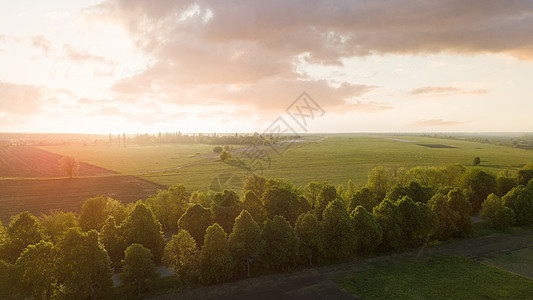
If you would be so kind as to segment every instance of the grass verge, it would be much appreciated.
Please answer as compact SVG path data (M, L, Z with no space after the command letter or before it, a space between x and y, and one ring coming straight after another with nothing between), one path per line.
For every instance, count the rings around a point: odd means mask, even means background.
M375 265L347 276L341 277L335 280L341 288L364 299L500 299L504 298L523 299L529 298L533 293L533 280L523 277L477 262L454 256L433 256L417 260L404 258L392 263Z

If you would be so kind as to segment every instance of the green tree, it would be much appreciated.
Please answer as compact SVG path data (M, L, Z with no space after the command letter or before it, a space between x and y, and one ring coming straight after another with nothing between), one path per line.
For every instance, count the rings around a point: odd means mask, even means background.
M213 152L216 153L221 153L223 150L224 149L220 146L216 146L213 148Z
M89 298L98 299L107 297L111 293L113 268L111 266L111 261L106 251L103 246L98 240L98 232L94 230L84 233L75 228L69 228L58 244L59 253L58 272L59 281L65 298L70 299L84 299Z
M386 197L393 202L401 199L406 196L407 196L415 202L427 203L432 196L432 189L429 187L420 185L417 181L410 181L407 185L395 184L387 193Z
M496 192L496 180L494 175L486 172L480 169L475 168L467 171L464 175L462 179L462 186L465 192L465 195L469 200L472 204L472 209L475 214L481 209L482 202L486 199L489 194Z
M163 258L165 265L173 269L177 277L185 283L192 278L197 266L198 252L197 244L192 236L185 230L181 229L176 235L172 235L172 237L165 247L165 252Z
M431 236L433 236L437 229L439 222L437 215L432 211L428 204L417 202L419 217L422 223L421 230L419 233L419 245L423 245L423 244L428 242Z
M384 198L388 190L394 183L394 178L391 170L386 168L382 166L378 166L373 168L369 174L366 186L368 188L375 194L380 201Z
M165 241L160 224L156 219L152 211L141 202L137 202L132 212L124 221L121 226L122 232L126 246L136 243L140 244L149 249L153 255L156 264L160 263L164 251Z
M187 201L189 197L184 186L182 185L171 186L168 190L159 190L156 195L154 195L145 200L145 204L152 210L158 221L162 224L162 228L165 230L177 227L177 222L179 219L187 209L188 205Z
M229 190L225 190L221 193L216 193L213 199L213 204L211 210L213 216L214 222L219 224L224 229L227 234L231 233L235 219L240 213L242 209L240 203L239 199L235 192Z
M352 251L356 248L357 242L350 217L346 209L341 200L337 199L327 205L323 213L323 222L325 237L327 246L325 253L326 257L333 260L343 260L348 258L352 255Z
M225 150L223 150L220 154L219 159L220 157L220 160L224 162L225 161L231 158L231 153Z
M314 210L315 214L319 220L322 220L322 216L323 212L329 203L330 203L334 201L338 198L337 192L334 186L327 184L323 184L316 198L316 201L314 206Z
M34 245L29 245L22 253L15 263L15 269L18 275L20 289L25 292L27 296L32 296L38 298L50 299L59 289L57 272L58 264L58 252L51 242L42 241Z
M325 183L314 182L310 182L304 187L302 192L304 197L306 198L311 205L311 206L315 206L315 205L318 195L320 192Z
M496 196L497 194L500 198L501 197L507 194L510 190L518 185L517 181L515 177L511 176L509 170L505 170L501 172L500 173L496 179Z
M187 210L178 221L178 228L187 231L194 238L196 242L199 246L203 245L204 237L207 228L213 224L212 215L211 211L198 204L190 206Z
M475 157L473 160L473 164L475 165L479 165L481 164L481 160L480 157Z
M14 266L3 260L0 260L0 299L9 299L19 297L23 297L22 295L18 295L17 291L15 291L15 288L18 284L18 279L15 273Z
M244 195L248 191L252 191L258 198L262 197L265 190L265 186L267 181L265 177L253 173L247 177L244 181L243 183L242 194Z
M156 266L153 260L153 256L150 250L146 248L141 244L133 243L125 251L125 257L121 264L123 264L122 268L123 272L121 274L122 284L127 285L132 284L137 292L137 296L140 297L142 290L148 288L147 282L158 277L158 273L156 271Z
M351 180L348 180L346 189L344 197L346 199L349 201L353 195L357 190L355 183L350 179Z
M375 252L378 247L381 243L383 236L383 232L381 227L377 221L374 215L367 211L363 206L359 205L352 212L350 216L351 218L354 230L354 234L357 242L357 249L360 253L365 254L371 254Z
M529 164L517 171L517 184L520 185L527 185L528 182L532 179L533 179L533 165Z
M43 239L39 222L38 222L37 218L30 213L26 211L13 216L8 226L5 241L0 247L0 259L3 259L10 263L14 263L25 248L29 245L36 244Z
M277 185L275 185L266 189L262 199L262 202L267 211L267 216L271 219L277 215L282 216L292 224L295 224L296 219L302 212L303 206L301 201L298 196L291 188Z
M506 229L511 226L514 222L514 213L512 209L508 207L504 206L503 202L501 198L494 194L490 194L484 202L482 208L480 212L480 216L485 219L489 227L502 230Z
M74 158L69 156L65 156L60 159L60 166L62 171L70 178L71 178L75 175L76 175L79 169L79 162Z
M217 283L225 281L231 278L232 274L233 260L230 252L226 234L221 226L215 223L215 224L207 228L204 240L204 245L200 254L199 263L200 282L207 284Z
M92 230L90 229L100 230L108 216L106 209L107 199L102 196L90 198L83 203L80 215L79 222L81 228L85 231Z
M0 220L0 248L2 244L4 244L6 237L6 231L5 227L4 227L2 222Z
M189 203L192 204L199 204L201 205L205 208L209 208L212 204L213 203L210 195L207 194L207 193L195 191L196 192L191 193L191 195L189 199Z
M376 220L381 227L383 232L383 236L382 241L380 248L384 251L398 251L402 246L403 229L401 227L403 223L402 214L398 206L393 203L390 200L386 199L380 203L380 205L375 207L373 211L373 215L375 216Z
M468 236L472 231L471 213L472 209L471 203L468 201L461 190L456 188L449 191L447 195L450 208L457 213L458 217L456 224L456 230L453 234L453 237L458 237L460 238Z
M267 212L260 199L253 191L249 190L245 192L245 193L242 199L242 208L248 211L258 225L261 227L267 218Z
M286 219L282 216L276 215L273 219L269 219L265 224L263 230L263 239L265 242L264 257L271 268L277 270L285 270L285 267L296 260L299 247L299 240L294 230Z
M234 191L225 189L227 190L225 190L214 194L213 199L213 203L217 205L228 207L233 206L239 204L239 198L238 196Z
M503 203L506 207L508 207L512 209L515 215L515 225L519 226L533 223L533 192L521 185L520 185L510 190L506 195L502 197Z
M412 247L420 246L428 240L430 234L434 233L438 224L436 215L423 203L420 202L416 203L407 196L405 196L397 202L398 207L402 214L403 246Z
M54 243L57 243L66 230L74 227L78 227L78 222L76 214L72 212L64 212L57 210L51 210L49 214L42 214L39 219L41 224L43 233L48 239Z
M354 210L357 206L361 205L362 206L368 211L373 211L373 208L378 205L380 203L375 194L369 189L365 187L364 187L360 190L355 192L352 196L350 200L349 199L348 209L350 212Z
M113 216L115 220L116 224L121 224L122 222L128 215L131 210L128 210L124 204L118 200L108 197L107 196L106 203L104 209L104 213L106 216L106 220L109 216Z
M263 247L263 243L261 230L259 226L252 217L246 210L243 210L235 220L235 222L232 233L229 236L229 244L231 252L234 258L234 262L237 264L244 261L246 263L247 277L250 277L250 264L252 260L259 255Z
M300 245L299 252L302 257L309 261L309 265L312 265L313 259L319 257L325 251L326 243L323 226L314 213L310 212L307 212L300 215L296 221L295 230L297 236L300 241Z
M124 251L126 247L120 228L116 224L114 217L110 216L106 221L100 232L99 236L99 240L107 251L110 258L112 262L113 267L118 270L122 267L121 261L124 257Z
M451 208L448 199L448 197L440 193L436 193L428 203L428 205L433 212L437 215L438 219L438 225L433 237L437 239L443 241L450 239L454 233L458 231L457 226L458 221L460 217L458 213Z

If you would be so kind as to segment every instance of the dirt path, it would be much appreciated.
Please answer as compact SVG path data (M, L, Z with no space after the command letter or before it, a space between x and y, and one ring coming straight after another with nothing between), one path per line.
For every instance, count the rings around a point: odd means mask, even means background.
M355 271L363 269L375 263L405 258L427 257L427 255L437 255L441 254L454 255L476 260L482 260L509 250L516 250L530 247L533 243L533 229L511 234L498 233L483 237L453 241L435 247L420 249L415 249L401 253L390 255L382 255L370 258L356 259L348 263L332 265L298 271L291 273L269 275L250 279L187 290L177 293L159 296L153 299L284 299L353 299L357 298L340 289L332 280L337 277L347 275Z

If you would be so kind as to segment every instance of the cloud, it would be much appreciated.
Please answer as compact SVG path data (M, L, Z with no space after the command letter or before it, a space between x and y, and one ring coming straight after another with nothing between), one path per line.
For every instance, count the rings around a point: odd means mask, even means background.
M8 114L12 116L26 117L38 115L47 112L56 111L67 104L75 103L76 96L70 90L62 89L52 89L44 86L40 86L25 84L19 84L0 81L0 114Z
M347 111L355 111L363 113L375 113L394 108L392 106L386 103L376 102L369 102L365 103L361 101L358 101L355 103L347 105L346 110Z
M453 121L449 121L440 119L432 119L430 120L423 120L414 122L409 125L420 127L448 127L463 124L468 122Z
M512 53L519 50L530 54L525 56L533 59L531 32L533 25L533 2L526 0L511 1L485 0L462 1L458 0L431 1L359 1L341 0L332 5L330 1L322 0L310 2L304 0L287 2L281 1L233 1L219 2L205 1L129 0L107 0L91 9L90 14L120 21L138 40L138 44L147 50L164 52L166 47L174 47L183 50L196 48L197 42L206 42L214 45L231 46L226 53L256 45L267 51L291 53L308 53L318 61L336 61L340 58L355 55L362 56L374 53L435 53L445 51L464 53L502 52ZM222 55L221 49L202 49ZM188 34L193 40L183 40Z
M64 53L63 51L64 58L74 62L83 63L101 63L111 65L114 63L103 57L94 55L93 55L84 51L75 48L69 44L64 44L63 47Z
M352 110L364 112L376 112L392 108L387 104L366 102L364 96L378 87L349 82L343 84L338 89L329 83L299 72L298 64L319 64L342 65L343 59L356 56L396 54L456 53L467 54L490 53L504 53L525 59L533 59L533 40L530 35L533 24L533 2L523 0L507 2L493 0L395 1L358 1L340 0L333 4L329 1L240 1L214 2L210 1L124 0L106 0L84 11L85 17L96 22L105 21L117 22L128 31L136 46L152 59L152 63L140 72L116 83L112 88L119 97L156 98L169 102L183 104L191 103L248 105L261 109L284 109L286 101L305 91L324 101L324 106L333 110ZM415 95L480 94L487 90L470 90L451 87L424 87L410 92Z
M52 42L47 39L43 36L41 35L37 35L39 36L33 36L32 39L32 45L36 48L40 49L41 50L45 53L49 53L52 48Z
M0 81L0 112L2 112L17 115L26 116L35 114L39 112L41 107L47 96L45 88L31 85L17 84L9 83Z
M276 110L281 111L286 109L304 90L310 95L325 109L332 111L344 111L349 110L369 112L376 112L389 107L383 104L374 103L370 104L364 103L359 99L357 103L352 104L352 102L375 90L376 86L369 85L344 83L336 87L325 80L285 80L279 79L263 80L253 84L217 84L192 86L186 89L181 85L177 84L173 85L171 81L166 81L164 76L145 72L138 76L123 80L112 88L123 95L118 98L130 103L137 93L163 102L184 105L193 105L197 104L208 105L221 105L250 106L260 110Z
M475 95L486 94L488 90L482 89L466 89L450 86L424 86L426 87L421 87L410 91L409 93L413 95L422 96L446 96L458 94L466 94Z
M68 60L72 62L80 64L87 63L93 63L104 65L108 67L115 65L114 62L104 57L91 54L85 51L78 49L72 45L67 43L59 47L42 35L38 35L36 36L32 36L31 41L32 46L42 51L47 55L51 55L57 59L63 59ZM104 70L96 69L96 73L100 73L100 75L106 75Z
M121 111L116 107L105 107L95 112L90 115L107 116L117 116L121 114Z

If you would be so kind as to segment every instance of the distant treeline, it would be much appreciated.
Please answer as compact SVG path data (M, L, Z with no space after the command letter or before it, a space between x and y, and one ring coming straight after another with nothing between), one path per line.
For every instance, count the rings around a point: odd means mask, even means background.
M299 266L345 261L355 257L419 247L433 242L466 237L472 232L471 215L479 213L486 221L487 226L499 229L533 223L533 166L529 165L515 173L504 171L496 175L478 168L469 169L457 164L440 167L419 167L393 170L378 166L369 173L366 185L359 189L351 182L334 186L324 182L311 182L300 188L285 180L267 178L253 174L246 178L241 191L225 190L219 193L188 192L184 186L174 186L149 198L127 206L114 199L99 197L88 199L83 205L80 214L56 211L37 217L25 212L15 215L6 229L0 225L0 297L11 298L33 297L82 299L121 296L128 298L149 289L157 276L154 266L163 264L174 269L181 286L215 283L293 269ZM112 271L122 270L123 288L112 289ZM163 235L162 229L178 232L167 241Z
M208 134L199 133L190 135L179 132L172 132L162 133L150 135L151 134L138 134L134 137L130 138L132 142L142 145L151 144L170 144L174 143L179 144L202 144L225 145L264 145L274 143L278 141L294 138L296 136L283 135L263 134L261 135L257 133L251 134L240 134L236 133L233 135L217 135L216 133Z
M516 137L505 136L483 137L477 137L457 136L436 134L428 135L427 134L422 136L444 139L460 140L467 141L490 144L501 145L515 148L528 149L533 149L533 134L526 134Z

